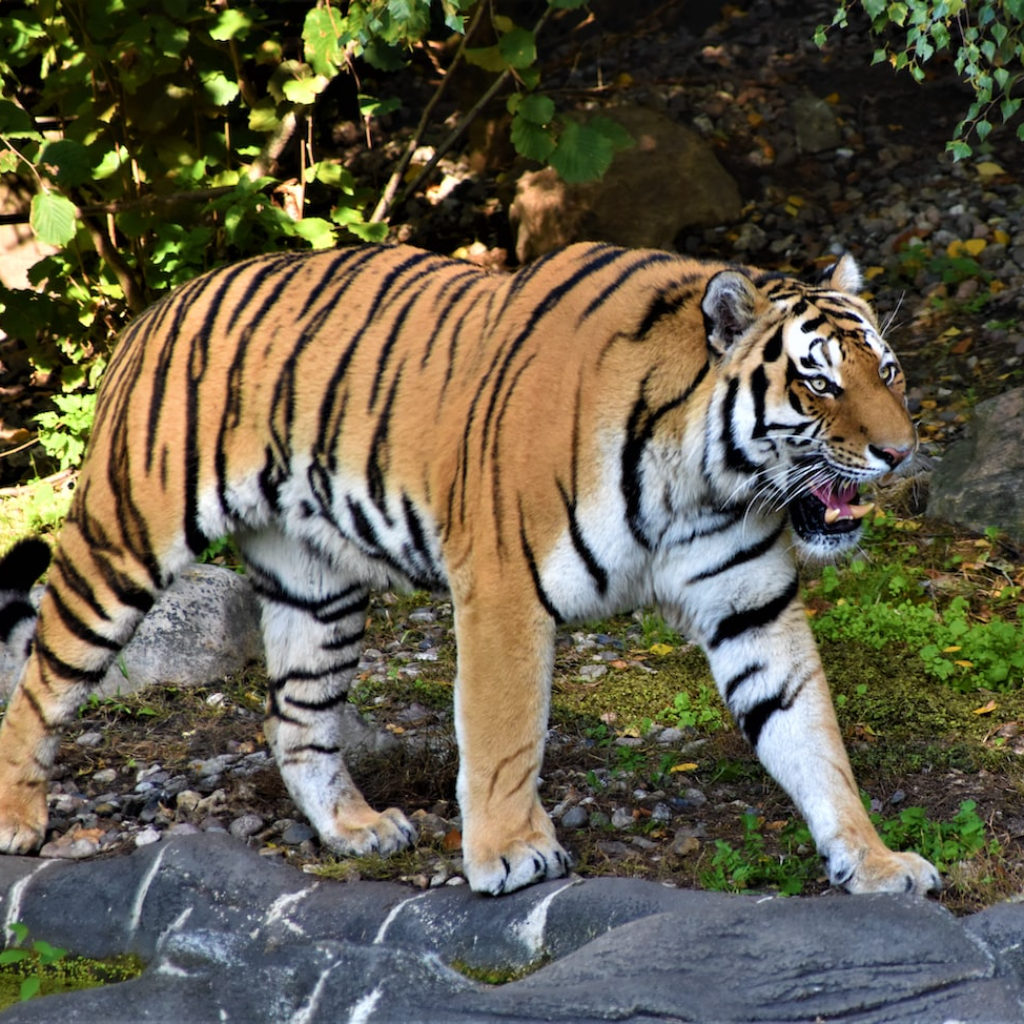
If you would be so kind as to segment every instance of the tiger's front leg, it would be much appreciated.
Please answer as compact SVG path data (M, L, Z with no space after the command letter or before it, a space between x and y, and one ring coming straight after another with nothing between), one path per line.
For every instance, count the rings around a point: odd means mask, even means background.
M832 884L854 893L895 892L922 894L942 888L938 872L928 861L914 853L891 852L882 842L864 809L843 742L819 656L798 592L794 569L781 567L779 572L759 576L775 591L762 593L747 586L744 596L726 580L718 580L718 597L704 593L704 613L693 617L701 622L702 642L723 699L767 770L788 793L807 822ZM727 605L722 595L734 597Z
M503 580L492 589L476 585L466 600L454 593L458 667L455 698L456 727L460 756L458 795L463 821L463 845L466 875L472 890L497 896L545 879L561 877L569 870L569 857L557 841L554 826L540 803L537 787L547 728L554 649L554 621L537 603L530 580L517 587L514 581Z

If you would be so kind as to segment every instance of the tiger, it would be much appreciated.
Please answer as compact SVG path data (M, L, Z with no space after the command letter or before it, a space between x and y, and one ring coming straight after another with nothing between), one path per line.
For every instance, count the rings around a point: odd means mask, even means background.
M579 243L504 274L401 244L265 254L193 279L150 307L124 329L101 385L91 438L40 604L32 648L0 729L0 851L28 854L45 838L47 784L62 728L103 675L157 596L215 539L232 536L259 600L268 676L265 733L287 790L330 852L391 854L417 841L414 827L400 809L373 810L354 783L343 758L359 716L347 698L357 671L372 590L402 586L451 594L457 654L453 699L464 871L472 891L497 895L568 874L572 864L538 795L552 687L556 629L651 605L704 650L722 699L760 760L805 818L832 885L854 892L928 893L941 887L936 868L915 853L889 851L866 816L799 591L799 562L835 558L857 546L867 510L859 489L910 462L919 442L906 405L904 372L865 300L857 262L846 254L812 284L776 271L600 243Z

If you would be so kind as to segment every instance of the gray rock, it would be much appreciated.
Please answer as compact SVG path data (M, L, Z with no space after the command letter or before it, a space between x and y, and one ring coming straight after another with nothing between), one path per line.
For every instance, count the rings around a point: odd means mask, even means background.
M936 903L896 896L789 899L684 891L627 879L560 880L495 899L446 885L420 892L391 883L319 881L259 855L226 836L174 837L120 859L76 863L0 858L0 916L26 923L31 935L94 958L131 950L149 965L135 981L19 1004L3 1014L10 1024L166 1022L276 1024L282 1020L396 1022L572 1021L578 1024L608 1020L734 1022L839 1019L871 1024L958 1020L970 1024L1019 1023L1024 1005L1024 963L1020 950L1024 905L1007 903L960 922ZM536 970L519 980L496 986L473 982L453 966L482 970Z
M1004 531L1019 543L1024 543L1024 388L1017 388L977 405L966 438L950 447L932 475L927 510L929 516L960 524L979 533L992 526Z
M632 247L672 248L676 238L685 228L726 225L740 216L742 202L736 182L720 164L709 146L698 134L658 112L645 107L625 105L601 110L601 115L619 122L635 140L635 147L618 153L601 182L566 185L551 167L522 175L509 213L517 232L516 253L521 263L577 240L601 240Z

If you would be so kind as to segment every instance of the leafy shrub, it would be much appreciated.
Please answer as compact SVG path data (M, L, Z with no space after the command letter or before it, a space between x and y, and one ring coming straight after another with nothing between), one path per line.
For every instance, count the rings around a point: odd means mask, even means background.
M980 0L970 3L965 0L859 0L870 20L872 31L882 39L874 55L874 63L885 62L908 72L920 83L926 78L925 65L938 54L951 53L956 70L973 91L974 99L946 147L957 160L972 155L973 149L967 138L972 132L983 143L992 129L996 117L1005 124L1020 110L1022 98L1017 87L1024 77L1024 0ZM847 28L853 0L840 0L830 27ZM818 26L814 38L820 47L826 43L828 26ZM1024 125L1017 125L1017 136L1024 141Z

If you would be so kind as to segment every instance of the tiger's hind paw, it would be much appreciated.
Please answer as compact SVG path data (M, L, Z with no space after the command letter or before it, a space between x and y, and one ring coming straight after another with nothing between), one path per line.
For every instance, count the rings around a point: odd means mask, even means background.
M416 829L397 808L390 808L356 824L336 823L330 831L324 830L320 837L325 846L336 853L348 856L361 856L370 854L391 855L415 844L418 838Z
M942 890L942 881L936 868L929 862L915 853L898 853L883 849L879 851L864 851L856 858L845 855L834 855L827 860L830 884L846 888L850 893L857 894L882 892L887 893L902 893L922 896Z
M538 882L562 877L569 872L571 864L568 854L554 839L539 835L527 840L515 839L501 851L483 858L466 855L466 874L472 891L493 895L502 895Z
M45 837L45 824L41 827L35 827L16 822L5 823L0 814L0 854L15 855L27 855L36 852L41 846Z

